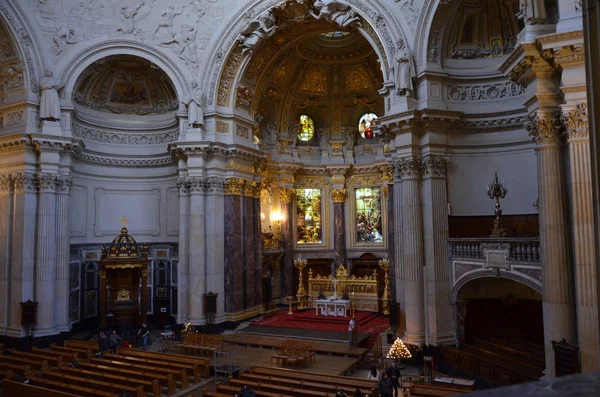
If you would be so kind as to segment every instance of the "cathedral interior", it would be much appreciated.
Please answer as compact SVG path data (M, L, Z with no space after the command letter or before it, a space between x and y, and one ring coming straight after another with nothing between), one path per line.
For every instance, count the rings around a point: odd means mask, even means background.
M600 210L599 145L595 135L595 98L600 95L598 5L592 0L120 0L0 0L0 341L8 345L29 338L45 341L107 325L148 323L157 328L186 324L227 329L282 308L315 308L318 300L335 293L352 300L353 309L386 315L406 345L456 346L497 338L515 338L543 346L546 376L557 376L553 341L576 346L579 372L600 372L599 284ZM35 320L24 321L27 303L36 305Z

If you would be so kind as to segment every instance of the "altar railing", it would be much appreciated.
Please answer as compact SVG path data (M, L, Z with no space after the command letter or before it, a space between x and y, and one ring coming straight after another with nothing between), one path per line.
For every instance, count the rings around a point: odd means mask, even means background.
M372 275L361 277L352 276L348 277L342 266L343 271L337 270L335 280L332 275L326 276L313 276L311 269L309 269L308 286L308 308L316 308L315 302L320 296L326 299L332 298L337 290L338 298L346 297L352 301L351 307L356 310L371 311L378 312L378 297L377 274L375 270Z

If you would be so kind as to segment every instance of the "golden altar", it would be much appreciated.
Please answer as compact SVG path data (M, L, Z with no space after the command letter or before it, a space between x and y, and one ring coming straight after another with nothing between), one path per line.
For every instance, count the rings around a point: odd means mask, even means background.
M365 275L364 277L348 276L348 272L344 266L341 264L335 273L335 279L333 275L325 276L318 275L313 277L311 268L309 269L308 282L308 293L307 306L312 309L316 308L316 301L322 299L327 299L331 298L337 293L338 297L344 297L351 300L351 307L355 310L378 312L379 305L378 304L377 272L375 269L372 275Z

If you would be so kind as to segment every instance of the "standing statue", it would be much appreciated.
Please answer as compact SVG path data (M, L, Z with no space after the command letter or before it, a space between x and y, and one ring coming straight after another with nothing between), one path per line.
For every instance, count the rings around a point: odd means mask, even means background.
M276 19L271 10L267 10L261 14L256 21L251 22L240 34L237 39L241 47L244 54L249 51L251 52L253 48L257 45L260 40L271 37L276 32L278 28Z
M330 141L329 132L324 130L325 129L321 129L320 134L320 139L319 146L321 153L324 153L329 154L330 146Z
M395 80L396 90L398 95L407 97L412 96L413 90L412 76L410 64L411 59L408 51L407 47L403 47L400 51L398 56L396 60L397 62L394 68L395 72Z
M335 0L316 0L314 3L314 8L319 14L315 14L312 9L308 13L318 20L323 20L331 24L336 24L342 27L346 27L353 25L361 26L360 18L350 6Z
M192 86L192 94L190 98L187 103L183 102L187 106L188 114L188 128L198 128L204 124L203 102L197 82L194 79L191 84Z
M546 22L547 16L546 9L545 5L544 0L520 0L519 12L517 15L518 18L523 20L526 25L532 25Z
M54 78L52 71L48 69L46 72L45 77L41 79L40 84L41 94L39 118L42 120L57 121L61 119L60 102L58 92L62 87L59 81Z

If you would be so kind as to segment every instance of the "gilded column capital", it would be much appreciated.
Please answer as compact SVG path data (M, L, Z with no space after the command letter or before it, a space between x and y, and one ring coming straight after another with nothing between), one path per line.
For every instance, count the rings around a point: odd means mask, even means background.
M227 195L236 195L241 196L244 188L245 182L246 181L241 178L237 178L233 177L235 178L230 178L226 179L224 189L224 194Z
M197 177L189 177L187 178L188 188L190 193L204 193L206 189L206 179L205 177L201 177L195 176Z
M573 107L563 108L562 113L562 120L566 127L569 140L582 139L589 139L589 128L587 108L587 103L581 103Z
M392 184L394 179L394 172L393 168L389 165L383 165L379 167L379 168L381 175L381 179L388 184Z
M244 195L249 197L256 198L260 198L260 182L256 181L245 181L244 191Z
M209 194L223 194L225 189L226 181L224 178L216 177L213 176L208 178L205 185L206 193Z
M16 192L35 193L37 190L39 184L38 180L37 175L33 174L29 174L20 172L13 175L14 188Z
M291 203L292 196L294 192L294 189L290 188L281 188L279 191L280 202L284 204L288 204Z
M345 189L333 189L331 192L332 199L334 203L344 203L347 195L347 190Z
M410 179L419 178L422 173L422 166L419 156L412 156L404 157L392 164L396 178L401 179Z
M537 145L537 150L544 146L551 145L560 145L560 129L561 123L559 111L539 111L536 115L531 116L525 124L525 128L535 141Z
M421 164L423 172L423 177L446 177L448 159L442 156L430 154L421 158Z

